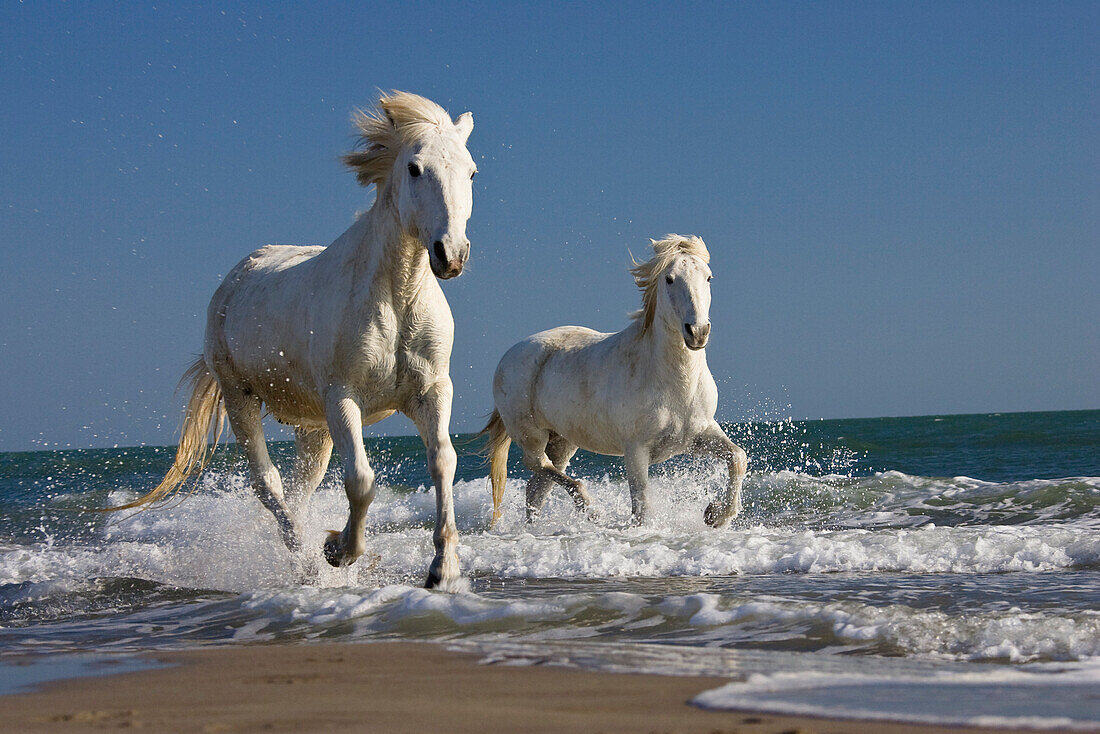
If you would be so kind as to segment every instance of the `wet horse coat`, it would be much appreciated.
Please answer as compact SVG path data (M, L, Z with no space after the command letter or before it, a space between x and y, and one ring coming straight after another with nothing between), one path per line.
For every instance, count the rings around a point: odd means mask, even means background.
M465 145L473 125L469 112L453 121L441 107L419 96L398 91L382 97L376 110L355 117L363 148L344 157L363 184L377 187L374 205L329 247L266 246L250 254L229 273L210 302L203 357L188 371L193 388L175 464L161 485L130 506L164 499L206 464L206 430L219 423L222 408L247 456L253 490L276 518L285 544L295 550L301 544L300 517L324 473L334 446L342 457L349 515L345 528L325 541L324 555L333 566L351 563L365 551L365 516L376 491L373 472L364 450L362 428L400 410L413 420L425 444L429 468L436 490L435 556L429 568L427 586L451 585L459 578L452 490L457 458L448 434L452 395L449 365L455 324L438 280L459 275L470 251L464 228L472 209L471 181L476 168ZM297 454L287 491L267 452L261 420L264 405L278 420L295 426Z
M710 278L709 254L700 238L671 235L653 243L654 257L631 270L643 294L643 305L625 330L611 335L576 326L564 326L532 335L510 348L500 361L493 380L494 412L488 425L495 522L503 494L509 443L514 439L523 449L525 465L534 473L527 486L527 516L530 521L542 507L553 482L568 490L578 508L590 511L590 499L582 483L564 473L577 448L625 458L634 523L643 523L648 511L646 492L649 465L687 452L724 459L729 467L729 481L723 497L707 506L704 519L713 526L722 526L741 511L740 492L748 461L744 451L729 440L714 418L719 394L706 362L705 348L709 335Z

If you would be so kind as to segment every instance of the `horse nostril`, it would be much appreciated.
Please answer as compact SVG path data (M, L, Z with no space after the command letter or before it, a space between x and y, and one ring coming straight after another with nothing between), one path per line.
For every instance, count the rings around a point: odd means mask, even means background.
M441 263L446 264L447 260L444 245L441 240L436 240L433 245L433 250L437 260Z
M696 343L704 341L708 338L710 331L710 324L698 325L684 322L684 330L687 338Z

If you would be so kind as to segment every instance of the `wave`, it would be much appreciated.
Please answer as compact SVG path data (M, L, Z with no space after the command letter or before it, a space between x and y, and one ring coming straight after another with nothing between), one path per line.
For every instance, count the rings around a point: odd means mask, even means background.
M254 591L237 595L214 595L173 606L164 591L129 581L100 588L100 603L83 605L75 620L71 610L36 609L33 615L5 619L6 635L19 627L25 643L94 645L98 648L126 647L139 640L145 645L213 639L240 642L283 640L408 638L437 640L486 639L537 642L572 640L607 640L781 651L825 651L957 661L1013 663L1100 660L1100 612L1086 608L1024 611L1014 608L972 610L963 615L899 604L870 603L856 599L837 601L732 591L681 594L666 586L643 592L584 590L566 584L536 589L525 595L495 593L492 589L449 595L398 584L372 588L347 589L303 587ZM135 607L128 610L123 591L132 593ZM142 638L150 629L157 629L156 641Z
M964 478L937 480L891 473L855 480L778 473L759 478L745 490L747 511L729 527L718 531L704 525L701 511L708 500L708 482L675 476L654 478L652 522L641 528L629 527L629 497L624 482L607 478L590 484L604 518L594 523L575 513L567 498L555 496L542 517L532 525L522 521L522 481L508 482L504 520L488 530L490 498L482 481L458 482L455 488L463 571L476 577L529 578L698 577L744 574L867 572L932 573L1036 572L1100 567L1099 478L1040 480L997 486ZM307 553L295 558L281 545L272 518L248 492L243 475L207 477L207 486L173 508L138 513L100 526L91 538L84 527L76 540L46 533L44 541L0 547L0 584L51 582L106 577L134 577L179 587L236 592L287 585L337 586L418 582L433 551L429 529L435 521L433 493L382 487L368 515L367 556L351 568L334 570L317 561L326 529L343 527L347 502L334 486L317 492L305 525ZM949 522L934 522L929 513L950 513ZM997 524L991 518L1011 514L1014 522ZM115 492L112 501L127 499L129 493Z
M780 714L896 721L923 724L981 727L1096 731L1100 721L1094 702L1096 686L1100 681L1100 666L1092 664L1068 666L1037 666L1027 669L985 669L978 671L941 671L928 675L874 675L852 672L789 671L757 674L695 696L692 703L703 708L752 710Z
M560 594L551 599L503 599L477 594L446 596L401 586L388 586L366 594L334 594L325 590L260 592L243 596L241 602L264 622L250 625L247 635L263 639L281 632L286 625L302 625L312 636L338 625L351 625L360 636L397 635L401 636L466 637L491 632L521 639L588 639L612 635L640 641L687 642L712 646L746 645L755 649L801 650L846 648L850 652L901 654L953 660L996 662L1075 661L1100 657L1100 612L1052 613L989 612L958 618L933 610L923 610L897 605L881 608L853 601L816 603L803 600L748 600L710 594L647 596L625 592Z
M1100 523L1100 477L1074 477L993 483L968 477L922 477L891 471L856 477L839 474L816 475L784 470L748 475L743 490L744 510L736 525L758 524L786 528L851 528L912 527L927 524L954 526L979 525L1028 525L1071 521ZM649 490L655 527L706 528L701 521L702 509L725 482L725 468L707 462L685 461L651 474ZM370 516L374 526L433 521L423 515L424 508L434 510L434 494L430 487L382 483ZM624 479L606 474L586 481L607 526L624 526L629 518L629 493ZM484 530L489 516L489 493L486 477L455 482L456 510L461 529ZM196 494L251 494L243 472L219 472L206 474ZM504 509L515 525L523 514L524 481L515 475L507 483ZM551 520L570 522L572 507L562 491L554 491L548 509ZM334 497L341 506L345 501L338 476L320 489L317 498ZM132 498L133 493L114 491L107 501L114 502Z
M250 493L243 473L209 473L193 496L173 507L107 519L68 514L71 532L42 523L38 540L12 539L0 546L0 638L21 644L84 645L169 644L181 640L396 636L433 638L612 639L791 650L825 650L1020 664L1038 660L1085 660L1100 656L1100 620L1094 610L1095 569L1100 568L1100 479L1092 477L997 484L965 478L936 479L891 472L860 478L777 472L752 476L745 489L746 513L730 527L717 531L703 524L702 510L721 475L687 467L652 477L653 521L641 528L629 527L629 495L624 481L607 476L589 483L604 518L595 523L575 513L568 498L556 495L536 524L522 521L523 481L508 482L504 520L489 530L490 497L483 479L456 483L462 570L474 583L475 593L446 596L417 590L432 553L433 493L383 485L368 517L367 554L355 566L334 570L319 559L325 530L343 526L347 500L331 483L317 493L306 522L306 552L294 556L283 547L271 516ZM115 490L109 501L127 500L132 493Z

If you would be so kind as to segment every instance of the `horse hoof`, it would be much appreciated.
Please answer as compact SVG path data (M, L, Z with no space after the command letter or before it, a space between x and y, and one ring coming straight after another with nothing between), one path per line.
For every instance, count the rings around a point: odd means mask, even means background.
M704 522L709 526L713 527L717 518L716 505L712 501L706 508L704 512Z
M340 531L329 531L328 537L324 543L323 548L323 554L326 561L332 566L338 568L347 565L346 555L343 550L340 543Z
M716 528L720 528L726 525L733 515L724 512L725 508L719 505L715 501L709 504L704 513L704 520L707 525Z
M593 507L586 508L586 517L588 521L595 523L599 521L601 517L601 513L597 508Z
M429 568L425 588L454 593L462 590L465 586L459 570L457 557L453 557L448 560L437 557L432 562Z

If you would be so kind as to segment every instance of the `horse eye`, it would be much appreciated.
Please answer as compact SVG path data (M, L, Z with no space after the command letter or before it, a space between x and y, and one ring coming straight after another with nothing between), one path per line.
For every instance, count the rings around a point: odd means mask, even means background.
M707 280L708 283L712 281L712 276L709 276L708 275Z
M667 275L665 279L666 283L671 284L675 281L672 275Z
M471 173L470 178L472 180L473 180L477 173L477 170L475 170Z
M420 167L414 163L408 163L408 171L411 177L415 178L420 176L422 172Z

